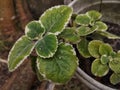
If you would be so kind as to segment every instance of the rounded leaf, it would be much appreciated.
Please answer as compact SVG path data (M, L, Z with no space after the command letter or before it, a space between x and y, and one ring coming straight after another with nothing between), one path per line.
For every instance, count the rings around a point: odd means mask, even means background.
M40 20L45 28L46 32L50 32L55 34L56 35L60 34L62 32L66 25L69 21L72 14L72 8L69 7L64 5L59 5L61 6L56 6L51 8L44 12L40 18Z
M74 44L79 42L80 41L80 37L76 34L76 30L72 28L68 28L64 29L64 30L59 36L59 38L61 38L65 40L67 42L74 43Z
M71 79L75 72L77 68L78 62L78 60L75 54L74 50L71 45L67 44L61 43L58 48L57 52L55 54L52 58L45 59L38 57L37 62L37 66L39 71L43 77L55 83L65 83L69 80Z
M119 82L120 84L120 74L113 73L110 78L110 82L114 85L118 84Z
M101 18L102 16L103 15L99 12L94 10L90 10L92 11L89 11L86 13L91 19L95 21Z
M106 55L102 55L100 59L102 64L107 64L109 61L109 57Z
M109 72L109 68L106 64L102 64L99 59L97 59L93 61L91 69L92 73L96 76L100 77L104 76Z
M120 73L120 58L114 58L114 60L110 61L109 64L110 69L114 71L116 73Z
M106 31L108 28L106 24L101 21L98 21L94 24L98 27L97 30L100 31Z
M81 14L77 16L75 20L76 23L80 25L83 25L88 26L91 20L90 17L89 17L85 14Z
M37 21L32 21L28 23L25 28L25 34L31 39L38 39L42 37L42 36L45 32L43 25L39 22Z
M58 45L58 41L56 35L55 35L51 33L52 34L49 34L45 36L37 42L35 48L38 55L43 58L47 58L52 57L55 53L57 49Z
M18 39L14 45L9 53L8 60L8 65L9 71L13 71L19 66L20 66L23 61L28 57L26 56L29 56L32 51L34 47L34 43L30 40L29 40L27 36L23 36L19 39Z
M93 57L98 58L100 57L99 48L102 43L103 45L103 42L98 40L94 40L92 41L88 44L88 48L89 52Z
M82 39L77 45L77 48L79 52L83 57L88 58L91 56L88 50L88 41L86 39Z
M99 53L102 55L106 55L108 56L112 53L110 52L114 52L113 51L112 47L108 44L102 44L101 46L100 44Z

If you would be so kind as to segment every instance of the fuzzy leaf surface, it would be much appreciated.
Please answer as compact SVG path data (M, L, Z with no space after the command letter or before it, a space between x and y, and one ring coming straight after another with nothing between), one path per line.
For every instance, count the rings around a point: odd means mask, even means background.
M110 78L110 82L114 85L118 84L119 82L120 84L120 74L113 73Z
M88 46L89 53L93 56L93 57L98 58L100 57L99 48L102 43L103 45L102 41L96 40L94 40L90 42Z
M76 30L71 28L65 28L67 29L63 29L65 30L58 36L63 39L67 42L74 43L74 44L79 42L80 41L80 37L76 34Z
M22 36L22 37L18 39L12 48L9 54L8 59L8 67L10 71L14 71L17 67L21 65L21 64L27 57L28 56L29 56L32 51L34 47L34 43L29 39L28 38L27 36Z
M73 50L72 46L67 44L67 45L63 43L61 43L58 48L57 52L55 54L52 58L45 59L38 57L37 62L37 66L39 71L43 77L49 80L50 80L55 83L62 83L62 84L67 82L67 81L71 79L75 72L78 64L78 60Z
M88 26L91 20L86 14L81 14L77 16L75 20L76 23L80 25Z
M46 32L50 32L55 34L56 35L57 35L62 32L66 25L69 21L72 14L72 8L69 7L64 5L60 5L62 6L56 6L51 8L44 12L40 18L40 20L45 28Z
M88 50L88 41L86 39L82 39L77 45L78 50L81 55L86 58L87 58L91 56Z
M104 76L109 72L109 68L106 64L102 64L99 59L97 59L93 61L91 69L92 73L96 76L100 77Z
M38 41L35 48L38 55L43 58L47 58L52 57L55 53L57 49L58 45L58 41L56 35L53 34L49 34L43 37L43 38Z
M38 21L32 21L28 23L25 28L25 34L31 39L37 39L41 38L45 31L43 25Z

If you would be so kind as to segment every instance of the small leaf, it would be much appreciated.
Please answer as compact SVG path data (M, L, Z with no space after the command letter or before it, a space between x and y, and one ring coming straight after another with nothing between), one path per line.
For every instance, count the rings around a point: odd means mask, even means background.
M109 72L109 68L106 64L102 64L99 59L97 59L93 61L91 69L92 73L96 76L100 77L104 76Z
M113 73L110 78L110 82L114 85L118 84L119 82L120 84L120 74Z
M103 64L107 64L109 61L109 57L106 55L102 55L100 60L101 60L102 65Z
M97 30L97 27L93 27L91 28L84 26L80 26L77 30L79 36L85 36L90 34Z
M94 10L90 10L92 11L89 11L86 13L91 19L95 21L101 18L102 14L99 12Z
M34 47L34 43L30 40L27 38L29 37L23 36L19 39L18 39L14 45L9 53L8 60L8 65L9 71L13 71L19 66L20 66L23 61L29 56L32 51Z
M91 20L86 14L81 14L77 16L75 20L76 23L80 25L83 25L88 26Z
M56 6L51 8L44 12L40 18L40 20L45 28L46 32L50 32L55 34L56 35L60 34L62 32L66 25L69 21L72 14L72 8L69 7L64 5L59 5L61 6Z
M108 56L112 53L110 52L114 52L113 51L112 47L108 44L102 44L101 46L100 44L99 53L102 55L106 55Z
M61 38L65 40L67 42L73 43L74 44L79 42L80 41L80 37L76 34L76 30L72 28L68 28L64 29L64 30L59 36L59 38Z
M106 31L108 28L106 24L100 21L98 21L94 24L98 27L97 30L100 31Z
M35 48L38 55L43 58L47 58L52 57L55 53L57 49L58 45L58 41L56 35L55 35L51 33L52 34L49 34L45 36L37 42L37 43Z
M86 39L82 39L77 45L77 48L79 52L83 57L88 58L91 56L88 50L88 41Z
M31 39L37 39L41 38L45 31L43 26L40 22L36 21L32 21L26 25L25 30L25 34Z
M52 58L45 59L38 57L37 62L37 66L39 71L43 77L55 83L65 83L69 80L71 79L75 72L77 68L78 62L78 60L75 54L74 50L71 45L67 44L61 43L58 48L57 52L55 54Z
M98 40L94 40L90 42L88 46L89 53L93 56L93 57L98 58L100 57L99 48L102 43L103 45L103 42Z
M109 66L111 69L112 70L116 73L120 73L120 58L113 58L115 59L109 62Z
M111 33L110 33L106 31L97 31L97 33L108 38L109 39L120 39L120 37Z

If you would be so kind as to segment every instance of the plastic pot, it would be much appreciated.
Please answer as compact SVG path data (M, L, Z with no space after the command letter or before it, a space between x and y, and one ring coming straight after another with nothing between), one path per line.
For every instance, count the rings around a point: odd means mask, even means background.
M74 8L73 9L74 13L85 13L87 11L92 10L96 10L101 12L103 16L102 15L102 20L106 22L108 22L120 25L120 9L119 11L120 5L120 0L75 0L73 1L68 5ZM87 85L90 89L95 90L117 90L117 89L109 87L97 81L84 72L82 69L78 67L77 70L76 74L75 74L80 80L82 82Z

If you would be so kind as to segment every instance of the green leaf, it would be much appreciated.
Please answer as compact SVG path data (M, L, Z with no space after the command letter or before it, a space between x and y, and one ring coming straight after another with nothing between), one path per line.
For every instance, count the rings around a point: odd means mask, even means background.
M90 28L86 26L80 26L77 30L79 36L85 36L92 33L97 30L97 27L96 26L91 28Z
M83 57L88 58L91 56L88 50L88 41L86 39L82 39L77 45L77 48L79 52Z
M28 23L25 28L25 34L31 39L38 39L42 37L42 36L45 32L43 25L39 22L37 21L32 21Z
M86 13L91 19L95 21L100 19L102 16L102 14L97 11L93 10L89 11Z
M81 14L77 16L75 20L76 23L80 25L83 25L88 26L91 20L86 14Z
M113 53L113 50L111 46L112 45L106 44L102 44L101 46L100 44L99 52L101 55L105 55L109 56L111 53L112 51Z
M96 76L101 77L106 75L109 71L109 66L108 68L107 64L102 64L99 59L97 59L93 61L91 69L92 73Z
M67 42L73 43L74 44L79 42L80 41L80 37L78 36L75 29L71 28L68 28L64 29L64 30L59 36L59 38L61 38L65 40Z
M120 37L111 33L110 33L106 31L97 31L97 33L108 38L109 39L120 39Z
M45 59L38 57L37 62L37 66L39 71L43 77L55 83L65 83L69 80L71 79L75 72L77 68L78 62L78 60L75 54L74 50L71 45L67 44L61 43L58 48L57 52L55 54L52 58Z
M38 55L43 58L48 58L53 56L57 50L58 45L58 41L56 35L55 35L51 33L52 34L49 34L45 36L37 42L36 47L35 48Z
M103 42L98 40L94 40L92 41L88 44L88 48L89 52L93 57L98 58L100 57L99 48L102 43L103 45Z
M94 24L98 27L97 30L100 31L106 31L108 28L106 24L101 21L98 21Z
M115 59L109 62L109 66L111 69L112 70L116 73L120 73L120 58L113 58Z
M13 71L19 66L20 66L23 61L29 56L32 51L34 47L34 43L30 40L27 38L29 37L23 36L21 38L17 40L17 41L14 45L9 53L8 60L8 65L9 71Z
M64 5L60 5L62 6L56 6L51 8L44 12L40 18L40 20L45 28L46 32L50 32L55 34L56 35L60 34L62 32L66 25L69 21L72 14L72 8L69 7Z
M100 60L101 60L102 65L103 64L107 64L109 61L109 57L106 55L102 55Z
M120 74L113 73L110 78L110 82L114 85L118 84L119 82L120 84Z

